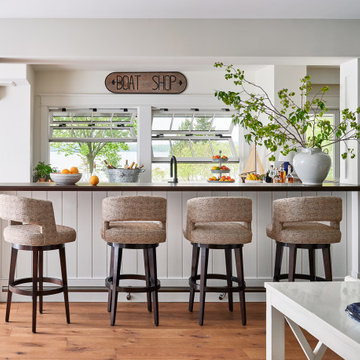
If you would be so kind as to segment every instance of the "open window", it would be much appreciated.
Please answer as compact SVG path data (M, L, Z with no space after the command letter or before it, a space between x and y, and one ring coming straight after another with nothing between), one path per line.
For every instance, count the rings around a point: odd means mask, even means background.
M136 161L136 145L137 141L136 110L127 109L52 109L49 112L49 141L50 161L51 165L58 168L59 170L73 166L77 166L83 174L82 180L85 181L92 173L96 173L101 179L106 179L103 172L104 166L104 159L116 166L120 166L120 162L124 162L125 158L131 161Z
M203 112L192 110L193 111L175 110L158 110L153 112L152 133L152 147L153 181L158 182L166 181L169 176L168 172L169 167L168 164L172 155L176 156L178 163L178 175L181 181L205 181L210 175L212 156L217 155L220 151L229 158L229 165L233 175L238 174L238 164L239 160L238 149L238 132L235 128L232 122L232 113L228 111L209 111Z

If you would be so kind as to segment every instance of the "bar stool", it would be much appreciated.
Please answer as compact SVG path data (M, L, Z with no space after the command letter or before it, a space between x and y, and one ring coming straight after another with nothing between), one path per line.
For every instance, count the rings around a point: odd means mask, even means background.
M141 196L130 196L128 197L109 197L104 199L102 203L102 212L103 222L102 237L111 247L110 274L105 280L105 284L108 289L108 312L111 312L111 325L115 326L118 292L147 292L147 308L150 313L152 310L151 293L154 305L154 322L157 327L159 323L158 306L158 291L160 287L160 283L157 278L156 249L158 245L166 240L166 199L157 197ZM144 259L145 275L129 274L120 275L122 256L122 249L143 249ZM119 286L119 281L128 279L139 280L143 280L147 283L145 287L131 286Z
M76 232L71 228L64 226L56 225L55 222L52 203L49 201L38 200L15 196L2 194L0 197L0 218L9 221L9 225L4 230L4 239L11 244L11 258L8 287L6 314L5 321L9 322L12 293L29 296L32 296L32 332L36 334L36 325L37 297L39 297L39 312L43 314L43 296L64 292L64 298L67 323L70 323L70 317L68 295L65 249L65 243L73 242L76 238ZM43 251L59 250L62 279L43 276ZM17 279L15 281L15 272L18 250L32 251L33 256L32 277ZM43 282L59 285L60 286L50 290L43 290ZM32 290L21 289L18 286L26 283L32 283Z
M341 238L341 233L339 225L342 218L342 199L335 197L295 197L293 198L281 199L273 201L273 215L272 224L267 226L266 231L268 236L276 241L276 250L274 274L273 281L279 281L287 278L289 282L298 279L304 279L312 281L331 281L332 277L330 248L331 244L340 242ZM295 273L297 249L308 249L310 275ZM315 263L315 249L322 249L325 274L325 279L320 277L316 276ZM284 246L289 248L289 274L281 274L281 266ZM319 222L329 222L329 225L321 223Z
M190 290L189 305L189 311L192 312L193 308L195 291L200 291L200 305L199 324L203 325L204 320L205 300L206 292L224 292L228 293L228 301L229 311L233 311L233 292L239 292L242 317L242 324L246 326L245 287L243 264L243 257L242 253L243 245L251 242L252 238L251 226L252 216L252 203L251 199L230 197L207 197L188 200L187 205L187 221L184 233L185 238L191 242L193 247L192 252L192 261L191 276L189 279ZM222 249L225 251L226 271L226 275L220 274L207 274L209 249ZM227 287L221 287L207 286L207 279L227 280ZM237 277L232 276L232 265L231 250L233 249L235 253ZM201 253L201 266L200 275L197 274L200 251ZM233 287L233 282L237 283L237 286ZM200 284L196 283L200 278Z

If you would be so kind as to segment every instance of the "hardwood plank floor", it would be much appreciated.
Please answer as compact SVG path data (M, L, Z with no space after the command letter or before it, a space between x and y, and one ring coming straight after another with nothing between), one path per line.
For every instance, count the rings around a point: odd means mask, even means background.
M152 314L147 312L145 303L119 303L115 328L109 325L109 316L104 303L70 303L71 325L66 324L64 307L63 303L44 303L44 315L38 315L37 334L31 333L31 303L13 303L9 323L5 323L5 304L1 303L0 308L0 359L34 359L38 360L63 359L92 359L101 360L120 359L124 360L131 359L194 359L244 359L265 360L265 303L247 303L248 324L244 328L241 324L239 304L234 304L234 313L229 313L225 303L206 303L205 322L203 327L198 326L198 302L194 306L194 313L188 313L186 303L160 303L160 327L153 326ZM286 333L286 359L293 360L307 359L288 327ZM323 359L328 360L341 359L328 349ZM307 336L313 346L317 343L311 336Z

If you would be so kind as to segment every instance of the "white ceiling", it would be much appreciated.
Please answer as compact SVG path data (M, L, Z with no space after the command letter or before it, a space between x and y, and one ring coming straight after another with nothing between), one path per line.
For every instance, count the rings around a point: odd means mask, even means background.
M30 0L0 0L0 18L208 18L271 19L360 19L360 0L354 0Z

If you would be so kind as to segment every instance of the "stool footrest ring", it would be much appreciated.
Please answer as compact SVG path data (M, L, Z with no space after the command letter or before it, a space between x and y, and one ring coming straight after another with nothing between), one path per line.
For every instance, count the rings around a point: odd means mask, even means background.
M236 277L232 276L231 278L232 282L234 282L238 284L238 286L228 288L228 286L206 286L205 289L206 292L238 292L243 290L247 287L245 282L241 283L241 281ZM200 284L197 284L196 280L200 280L200 275L197 275L197 276L189 278L189 282L190 288L195 290L198 291L200 290ZM227 279L226 275L220 274L207 274L207 279L226 280L228 280Z
M156 285L151 280L151 285L147 287L147 286L142 287L140 286L117 286L117 291L120 292L133 293L152 292L160 289L160 282L158 279ZM145 275L129 274L123 274L119 276L119 280L139 280L146 281L146 279ZM113 282L113 278L108 276L105 280L105 285L109 290L112 288Z
M311 279L310 275L304 274L295 274L294 277L294 279L300 279L307 280L311 280ZM289 274L287 273L283 274L282 274L277 277L274 277L275 282L276 281L281 280L288 279ZM315 276L315 281L327 281L326 279L318 276Z
M56 288L48 290L43 290L41 291L37 289L37 295L40 296L44 296L56 294L63 292L68 287L64 285L61 279L48 277L43 277L42 280L43 283L50 283L55 284L61 286ZM24 278L18 279L10 283L9 284L8 288L10 292L17 294L28 296L33 296L33 291L32 289L26 290L28 289L20 289L18 286L22 284L31 283L33 282L33 278L28 277L30 278ZM37 280L38 284L40 283L39 279Z

